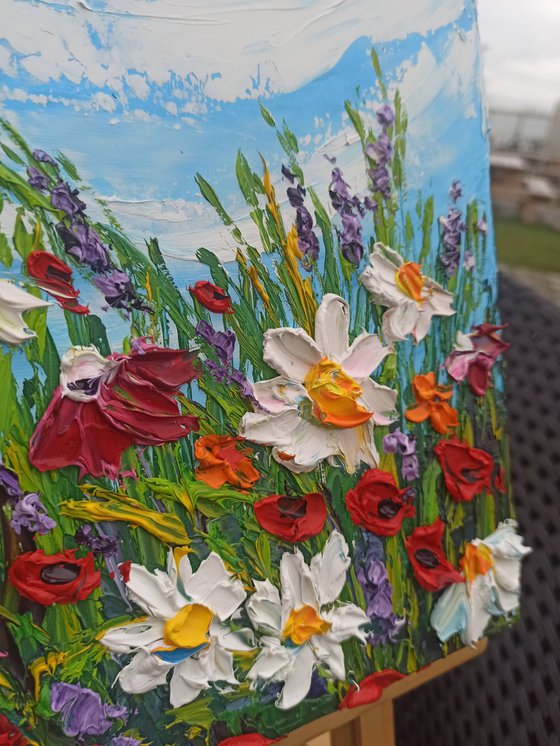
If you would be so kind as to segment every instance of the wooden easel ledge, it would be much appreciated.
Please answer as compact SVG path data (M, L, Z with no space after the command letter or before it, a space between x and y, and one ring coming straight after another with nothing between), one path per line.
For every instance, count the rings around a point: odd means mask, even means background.
M338 711L310 723L294 731L279 742L279 746L395 746L395 734L393 712L393 699L406 694L425 683L477 657L487 649L488 639L484 638L474 645L455 652L445 657L393 684L385 690L381 698L374 704Z

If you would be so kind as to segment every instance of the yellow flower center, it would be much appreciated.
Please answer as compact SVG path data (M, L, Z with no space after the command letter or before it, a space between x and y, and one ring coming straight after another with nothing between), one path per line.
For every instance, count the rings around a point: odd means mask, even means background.
M424 278L421 273L419 264L411 262L407 262L402 264L395 273L395 281L397 286L401 291L412 299L418 302L423 302L422 292L424 283Z
M291 611L283 631L283 639L289 638L295 645L301 645L308 641L313 635L322 635L329 631L332 625L320 617L315 609L308 604L298 609Z
M477 546L469 542L466 546L464 555L459 562L468 583L472 583L477 576L486 574L494 565L493 559L490 551L485 545L481 544Z
M327 358L323 358L319 363L311 367L304 380L304 385L313 403L313 414L321 423L340 428L352 428L363 424L369 420L373 414L357 403L357 399L362 395L363 391L359 384L342 370L341 366Z
M190 604L185 606L173 617L165 622L163 640L166 645L175 648L193 648L208 644L208 631L213 616L212 611L203 605L197 604Z

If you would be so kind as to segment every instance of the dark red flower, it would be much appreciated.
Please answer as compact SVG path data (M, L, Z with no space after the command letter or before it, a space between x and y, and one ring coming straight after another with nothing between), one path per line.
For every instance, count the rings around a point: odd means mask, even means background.
M439 517L430 525L417 527L405 540L407 552L417 581L425 590L434 592L453 583L464 582L462 574L447 559L441 545L445 525Z
M30 276L36 279L39 287L55 298L63 309L78 314L89 314L89 307L81 305L77 302L79 291L74 288L72 282L72 270L64 261L45 251L35 250L30 253L26 261L27 270Z
M28 746L29 742L27 738L25 738L19 729L14 725L11 722L5 715L0 714L0 746Z
M231 299L222 288L208 281L199 281L188 289L200 304L210 311L217 313L233 313L233 309L231 306Z
M456 438L449 440L441 440L433 449L442 469L447 489L453 500L460 502L470 501L478 494L491 487L491 477L494 466L493 459L487 452L460 442Z
M457 381L462 381L466 379L471 389L476 396L483 396L491 383L491 370L497 358L509 348L510 344L505 341L496 333L504 329L506 325L493 325L485 323L471 328L471 334L464 335L465 339L461 346L454 349L445 361L445 365L450 375Z
M402 498L409 489L399 489L395 482L393 475L386 471L378 469L368 469L360 479L354 488L348 491L345 498L347 508L354 523L376 534L384 536L393 536L401 530L403 518L415 516L415 508Z
M327 514L325 499L321 493L308 493L295 498L284 495L274 495L268 496L256 502L253 506L257 520L264 529L275 536L292 543L304 541L318 534L323 528Z
M94 348L72 348L62 357L60 383L44 415L31 438L29 455L31 463L42 472L75 464L80 467L80 475L117 477L123 450L133 445L152 446L174 441L199 428L197 417L181 414L176 399L180 386L193 380L198 374L193 365L195 354L184 350L174 350L160 347L140 339L130 355L116 354L104 359Z
M92 553L88 553L85 557L79 558L75 556L77 550L68 550L47 556L42 549L19 555L8 570L8 579L22 596L46 606L56 603L65 604L73 604L88 597L93 590L100 585L100 572L94 568L94 558Z
M281 740L280 738L272 739L267 738L258 733L251 733L230 737L223 740L218 743L218 746L268 746Z
M339 709L351 708L375 702L382 696L383 690L395 682L405 678L405 675L393 669L384 669L384 670L376 672L366 677L360 682L359 687L353 684L339 705Z

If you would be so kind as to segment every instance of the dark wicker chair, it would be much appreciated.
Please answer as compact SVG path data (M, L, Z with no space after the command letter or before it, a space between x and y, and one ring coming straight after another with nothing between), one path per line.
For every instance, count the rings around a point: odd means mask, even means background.
M520 623L490 640L489 648L480 658L447 674L395 701L395 720L398 746L558 746L560 742L560 307L547 302L528 288L502 276L500 280L500 307L503 320L510 324L503 335L512 345L507 355L507 385L509 428L514 492L521 531L534 553L526 559L523 574L522 614Z

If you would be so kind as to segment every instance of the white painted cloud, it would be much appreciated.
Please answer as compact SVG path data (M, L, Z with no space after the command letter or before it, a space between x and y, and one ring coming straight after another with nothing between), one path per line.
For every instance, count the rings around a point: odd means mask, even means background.
M409 187L414 188L420 186L425 170L432 172L453 162L456 157L456 150L443 148L438 138L442 125L438 118L439 108L432 105L439 96L443 107L454 108L459 100L458 117L469 118L475 116L479 95L478 87L480 71L478 64L476 30L465 33L457 31L451 33L439 65L427 45L422 46L416 59L402 66L392 86L393 92L399 87L410 120L408 133L409 145L408 153L409 177ZM165 254L180 259L194 259L197 247L203 246L213 251L225 262L235 258L236 244L229 229L222 226L213 209L203 202L192 202L180 199L129 201L111 197L106 200L126 231L139 245L150 236L157 236ZM328 190L333 166L325 156L336 158L352 193L365 194L367 187L367 177L359 138L347 120L334 133L329 131L316 144L317 134L311 133L298 139L300 143L308 142L308 153L302 153L306 184L314 187L327 210L333 215L329 200ZM234 204L225 205L248 242L260 248L258 230L248 214ZM286 184L279 173L271 173L283 215L288 226L294 218L294 212L284 197ZM374 112L379 102L373 101L363 115L375 128Z
M272 3L268 0L154 0L113 0L101 9L92 9L85 0L45 0L39 4L23 0L0 0L1 38L5 39L12 54L10 59L0 56L0 68L7 72L15 63L41 83L66 79L76 86L87 81L96 88L108 89L124 103L129 89L141 97L146 93L137 77L142 74L147 84L160 86L170 82L179 89L186 84L192 95L225 101L295 90L333 67L348 47L366 34L376 43L403 38L412 32L424 35L457 19L463 11L466 0L286 0Z

